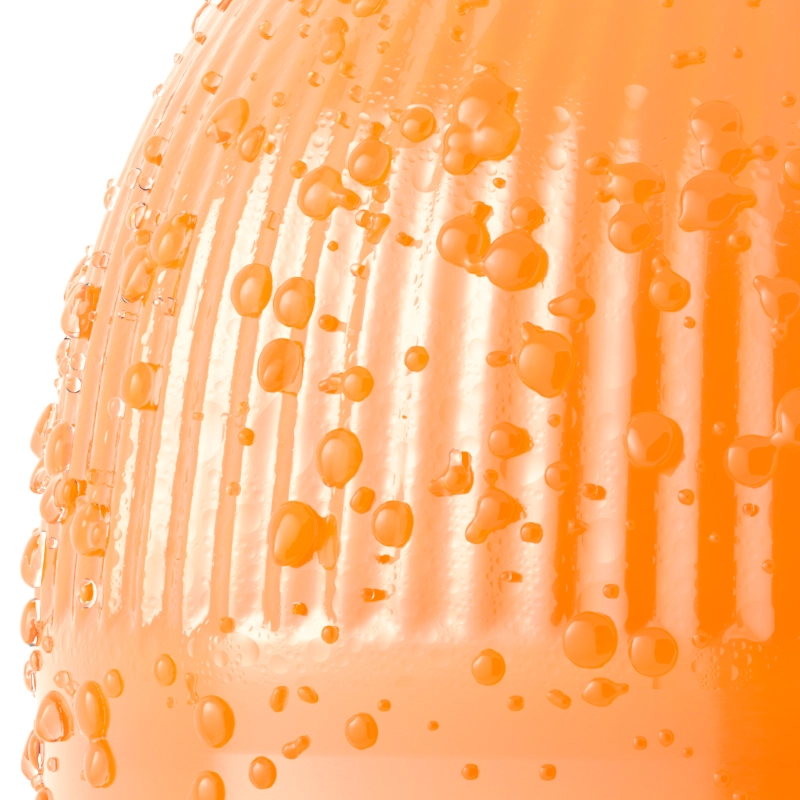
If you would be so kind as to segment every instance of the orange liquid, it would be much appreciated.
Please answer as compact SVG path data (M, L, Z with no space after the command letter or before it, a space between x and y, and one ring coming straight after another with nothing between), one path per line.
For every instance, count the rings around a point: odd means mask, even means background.
M800 72L799 7L789 0L528 0L224 0L203 6L193 24L193 39L160 94L119 181L105 195L108 214L94 249L77 267L66 289L57 397L35 424L31 489L41 495L41 526L24 548L21 574L33 591L20 630L32 653L24 675L40 706L21 764L40 800L92 797L209 800L252 797L331 798L710 798L785 800L798 795L800 624L800 143L792 82Z

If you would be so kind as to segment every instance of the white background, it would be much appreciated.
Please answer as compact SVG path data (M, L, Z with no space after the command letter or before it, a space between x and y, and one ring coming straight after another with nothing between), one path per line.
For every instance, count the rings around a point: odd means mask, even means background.
M108 179L118 178L134 139L152 104L152 90L168 76L175 55L189 41L191 20L203 0L19 0L4 4L0 26L0 252L0 342L0 509L0 682L3 692L0 756L3 796L12 800L34 796L20 772L20 756L35 713L35 703L23 684L23 666L31 651L20 641L20 614L32 591L20 579L19 568L23 547L39 521L38 498L29 491L28 481L36 460L29 450L30 435L41 409L55 399L56 347L61 339L60 318L65 284L87 245L93 243L104 214L103 197Z

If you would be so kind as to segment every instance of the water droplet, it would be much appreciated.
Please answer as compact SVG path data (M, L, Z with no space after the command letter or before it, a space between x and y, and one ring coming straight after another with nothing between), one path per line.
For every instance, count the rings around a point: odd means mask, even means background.
M339 17L321 20L319 26L323 36L319 51L320 60L326 64L333 64L341 58L344 52L346 46L345 35L349 29L345 21Z
M746 516L755 517L759 512L759 506L751 503L747 503L742 506L742 511Z
M275 764L269 758L261 756L254 759L251 763L249 769L249 778L252 785L258 789L267 789L273 786L277 777L277 772Z
M674 743L674 733L668 729L664 729L658 732L658 736L659 742L662 746L667 747Z
M733 48L732 53L733 57L739 59L743 57L743 49L737 46Z
M522 342L514 353L514 363L518 376L526 386L542 396L548 398L556 397L564 390L574 371L575 357L571 343L562 335L553 331L548 331L529 323L523 323L521 331Z
M634 749L639 750L643 750L647 748L647 740L645 737L636 735L633 739L633 745Z
M251 446L255 439L255 433L252 429L248 428L243 428L238 434L238 439L240 443L244 446Z
M249 115L249 106L245 98L235 97L225 101L212 113L205 130L206 135L212 142L222 144L225 148L235 141L245 128Z
M473 544L480 544L486 541L489 535L504 528L508 525L519 520L522 514L522 508L519 502L505 491L496 488L494 484L498 477L496 472L488 469L484 474L484 479L488 485L478 500L475 514L466 530L466 539Z
M204 90L212 94L216 93L223 80L221 75L213 71L209 71L202 76L201 81L201 85Z
M337 428L324 436L317 447L315 455L315 463L317 471L325 485L331 487L342 488L357 474L363 459L363 452L359 441L355 434L343 428Z
M550 781L555 779L557 772L556 767L551 764L545 764L540 768L539 772L539 776L541 780Z
M238 151L241 157L247 162L252 163L257 158L263 147L267 134L266 129L262 126L255 126L242 136L238 145Z
M578 289L574 289L567 293L556 298L548 303L548 310L555 316L567 318L574 322L582 322L592 316L596 308L594 299L586 293Z
M766 559L761 566L763 571L768 574L774 574L774 561L771 559Z
M683 489L678 492L678 499L681 504L686 505L692 505L694 501L695 497L694 492L689 489Z
M487 649L480 652L472 662L471 667L472 674L477 683L486 686L494 685L500 682L505 675L506 665L503 656L495 650Z
M300 387L304 362L304 355L302 343L282 338L274 340L266 345L259 356L257 367L257 375L259 384L266 392L284 392L296 394Z
M634 669L641 674L650 677L658 677L666 674L674 667L678 657L678 646L674 638L665 630L653 627L639 631L631 640L629 647L629 656Z
M454 449L450 451L448 465L442 474L436 479L429 483L429 491L437 497L450 496L469 493L473 485L474 476L471 464L471 457L469 453Z
M83 608L89 608L93 607L97 599L97 593L98 595L96 584L90 580L82 580L79 584L77 594L78 601Z
M466 780L476 780L479 776L479 767L476 765L471 763L466 765L462 768L461 773L462 777Z
M307 166L305 162L301 160L296 160L290 167L290 174L296 179L302 179L306 175L307 171Z
M619 586L615 584L606 584L603 588L603 592L604 596L610 599L614 599L618 598L620 593Z
M508 422L500 422L491 429L488 439L488 446L491 453L498 458L507 459L529 452L533 446L533 442L528 431Z
M142 362L138 362L129 366L124 372L121 380L120 393L125 404L130 407L139 410L152 410L157 409L159 384L159 369L157 365Z
M232 283L230 296L233 305L238 314L245 317L258 318L266 307L269 301L272 291L272 276L269 267L256 263L246 266L237 273Z
M473 274L484 275L483 260L492 244L486 224L493 212L491 207L479 201L473 203L469 213L456 217L443 225L437 238L436 246L441 257L450 263L463 268Z
M105 692L108 697L115 698L119 697L123 693L124 687L124 682L121 673L115 669L107 671L103 679L103 687Z
M516 91L498 79L491 69L483 68L482 72L466 82L456 95L453 105L453 122L445 131L442 161L445 170L454 175L468 174L480 163L487 160L502 160L509 156L516 146L520 135L520 124L514 116L514 107L518 96Z
M541 524L530 522L522 524L520 531L521 540L524 542L537 544L541 542L543 537L543 530Z
M185 262L197 222L196 216L180 211L160 224L152 236L150 243L150 258L158 267L174 269L181 269Z
M618 640L616 628L611 618L603 614L595 612L581 612L571 619L564 631L563 638L563 646L566 657L577 666L585 668L597 668L602 666L610 660L616 651Z
M656 308L665 312L672 312L677 311L685 307L691 297L691 285L686 279L676 273L671 269L669 260L662 255L653 259L652 266L654 274L649 287L649 296L651 301Z
M235 723L234 713L226 701L216 696L206 696L199 700L194 706L194 722L195 730L202 741L214 748L221 748L230 740L234 733Z
M93 681L88 681L79 687L74 697L74 711L76 724L83 736L90 740L96 740L107 736L110 718L107 699L100 685Z
M685 758L689 758L693 756L694 752L692 747L687 747L682 750L682 754Z
M297 329L305 328L312 315L315 301L315 290L313 282L299 277L293 277L285 281L276 291L273 301L273 307L276 319L282 324Z
M292 613L295 615L304 616L308 616L308 609L305 603L294 603L292 607Z
M772 334L776 341L782 341L786 334L788 321L800 310L800 284L793 280L785 277L771 278L757 275L754 279L754 285L759 294L761 305L764 311L773 321Z
M411 142L416 143L423 141L433 134L436 128L436 122L435 117L431 109L426 106L411 106L404 111L398 122L401 134Z
M74 727L72 714L65 698L58 691L51 691L45 695L39 707L34 724L34 732L40 740L51 743L65 741L72 736Z
M564 462L559 461L549 465L545 471L545 481L548 486L555 491L560 492L564 490L569 484L573 477L571 467Z
M361 203L360 197L354 192L345 188L342 183L340 173L328 166L323 166L309 172L303 179L298 190L298 204L302 212L311 218L322 221L328 218L335 208L340 207L351 211L356 209Z
M310 704L314 704L318 702L319 698L318 693L312 688L308 686L303 686L298 688L297 693L300 700Z
M158 684L164 687L170 686L175 682L177 675L177 668L173 659L167 654L163 654L156 659L154 666L154 675Z
M319 389L324 392L332 394L341 393L354 402L361 402L369 396L374 386L374 380L370 372L365 367L355 366L343 373L334 373L320 382Z
M287 100L286 94L282 92L277 92L273 94L271 102L274 107L281 107L285 105Z
M23 553L21 564L21 574L24 581L29 587L34 587L40 578L43 561L42 534L39 530L35 530L28 542Z
M560 690L551 690L547 692L547 698L550 703L560 709L565 710L569 708L571 704L571 698Z
M360 593L361 599L365 602L379 602L386 599L388 595L385 590L373 588L363 588Z
M109 514L108 509L95 503L83 505L76 510L70 528L70 538L73 547L78 554L86 556L97 556L104 555L108 543L109 529Z
M546 252L531 236L527 231L518 229L501 235L489 246L484 259L482 269L492 284L507 291L521 291L532 287L544 281L548 268L548 257Z
M270 695L269 705L274 712L282 712L285 708L288 701L289 691L287 686L277 686Z
M512 711L521 711L524 707L524 698L521 696L515 695L509 697L507 701L507 707Z
M657 412L642 412L633 416L626 427L623 440L625 451L631 463L640 468L657 470L672 467L683 452L683 436L680 428L675 421Z
M268 531L271 553L276 563L281 566L298 567L308 562L316 551L324 545L326 522L309 506L299 501L289 501L278 508L270 520Z
M363 209L356 214L356 224L361 227L367 230L366 238L369 243L374 244L379 244L392 219L387 214L379 213L371 213ZM364 272L366 268L359 264L358 272L351 271L359 277L364 277Z
M224 783L222 779L216 772L206 771L199 774L195 780L189 793L187 800L225 800L226 794Z
M375 538L379 543L387 547L403 548L411 538L414 520L411 507L406 502L395 500L390 500L379 505L374 512L372 520L372 531Z
M420 372L425 369L429 361L429 355L426 349L421 346L413 346L407 350L404 359L405 366L412 372Z
M83 773L86 781L92 788L105 788L111 785L115 778L115 761L110 746L104 738L90 743L85 753Z
M321 636L322 640L327 644L333 644L338 640L339 636L339 631L338 627L334 626L326 626L322 629Z
M629 686L623 683L618 683L606 678L596 678L589 683L582 694L582 699L592 705L599 707L605 707L611 704L615 699L628 692Z
M439 728L439 724L436 720L432 720L427 723L428 730L432 732L438 730Z
M691 50L677 50L672 53L670 57L670 63L674 68L681 69L691 65L703 64L706 59L706 50L702 47L698 47Z
M145 142L143 146L143 154L145 161L154 165L159 166L162 164L164 152L166 147L166 140L160 136L151 136Z
M377 706L378 710L382 712L387 712L391 710L391 702L387 699L382 699L378 701Z
M390 147L384 143L379 138L385 129L380 123L371 123L368 138L358 144L352 151L348 160L348 171L353 179L366 186L375 186L383 183L388 175L392 161L392 152Z
M362 712L354 715L348 719L345 725L345 736L350 745L359 750L365 750L375 745L378 739L378 727L376 721L370 714Z
M357 513L362 514L366 513L371 509L375 499L375 492L371 489L367 487L360 487L353 495L350 501L350 507Z
M731 782L731 775L726 771L719 771L714 774L714 782L718 787L725 788L729 786Z

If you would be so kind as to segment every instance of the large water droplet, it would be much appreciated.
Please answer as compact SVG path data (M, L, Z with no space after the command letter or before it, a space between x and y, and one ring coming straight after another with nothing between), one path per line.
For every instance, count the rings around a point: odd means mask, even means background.
M246 266L237 273L231 285L231 300L236 312L245 317L258 318L266 307L269 301L272 290L272 276L269 267L256 263Z
M59 691L51 691L45 695L39 707L34 724L34 732L40 740L51 743L65 741L71 737L74 729L72 715L66 700Z
M658 677L666 674L675 666L678 656L678 647L674 638L665 630L653 627L642 630L632 637L629 647L629 656L633 666L639 673L648 677Z
M257 377L260 386L267 392L283 392L295 394L299 391L303 371L304 359L304 353L302 343L282 338L271 341L265 346L259 357L257 367Z
M315 290L313 282L299 277L293 277L285 281L277 290L273 299L273 309L277 320L282 324L295 329L302 329L306 327L311 317L315 302Z
M504 676L506 671L506 665L503 656L497 651L491 649L487 649L480 652L473 660L471 666L471 670L473 677L477 683L486 686L494 685L500 682Z
M402 501L390 500L378 506L373 515L372 524L373 535L378 542L387 547L403 548L408 542L412 533L414 520L411 508L408 504Z
M376 721L370 714L362 712L354 715L348 719L345 725L345 736L350 745L357 749L362 750L368 749L376 744L378 739L378 727Z
M230 740L233 735L235 727L235 719L233 711L226 701L216 696L206 696L199 700L194 706L194 726L199 737L208 745L214 748L221 748Z
M363 452L359 441L356 435L344 428L337 428L324 436L317 447L315 455L315 463L318 473L325 484L330 487L342 488L357 474L363 459Z
M603 614L595 612L581 612L571 619L564 631L563 638L563 646L565 654L575 665L584 668L596 668L604 665L611 659L616 651L618 640L616 628L611 618Z

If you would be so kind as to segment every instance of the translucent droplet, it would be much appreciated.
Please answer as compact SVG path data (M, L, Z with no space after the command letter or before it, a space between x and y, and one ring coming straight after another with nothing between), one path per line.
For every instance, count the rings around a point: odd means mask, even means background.
M582 322L592 316L596 308L594 299L586 293L577 289L575 289L561 296L556 298L548 303L548 310L555 316L563 317L569 319L574 322Z
M287 686L278 686L273 691L270 697L269 704L271 708L274 712L282 712L285 708L288 701L289 691Z
M306 686L298 687L297 693L300 700L313 705L319 701L319 695L312 687Z
M361 487L354 492L350 502L350 507L357 513L362 514L366 513L371 509L375 499L375 492L371 489L367 487Z
M265 346L259 357L257 367L257 375L259 384L266 392L284 392L296 394L300 387L304 362L304 351L301 343L287 339L276 339Z
M75 721L80 732L89 740L96 740L107 736L110 718L107 699L100 685L92 680L81 685L75 694L73 702L74 706Z
M646 469L664 469L674 465L682 454L683 440L681 429L675 421L657 412L642 412L633 416L626 427L623 439L624 448L631 463L638 467Z
M537 544L541 542L543 537L543 530L541 524L530 522L522 524L520 531L520 537L524 542Z
M732 779L730 774L726 771L719 771L714 774L714 781L715 785L721 788L725 788L730 785Z
M398 122L401 134L411 142L416 143L423 141L433 134L436 128L436 122L435 117L431 109L426 106L411 106L404 111Z
M425 369L429 360L429 356L427 351L424 347L418 346L410 347L406 353L404 359L405 366L412 372L420 372Z
M225 800L226 796L225 786L222 779L216 772L206 771L200 773L195 780L186 799L189 800Z
M282 747L282 754L288 759L293 760L300 756L310 745L310 738L307 736L301 736L293 741L288 743Z
M391 710L391 702L387 699L382 699L378 701L377 706L378 710L385 713Z
M111 698L117 698L123 693L124 687L124 682L121 673L115 669L107 671L103 679L103 688L107 696Z
M308 562L319 548L323 545L325 536L325 522L309 505L296 501L290 501L281 505L272 516L268 529L268 536L272 555L276 563L281 566L298 567Z
M524 707L524 699L522 696L515 695L508 697L507 703L507 707L512 711L521 711Z
M334 626L326 626L322 629L321 636L322 640L327 644L333 644L338 640L339 636L339 631L338 627Z
M34 732L40 740L51 743L65 741L72 736L74 728L72 714L65 698L58 691L51 691L45 695L38 709L34 724Z
M221 144L226 147L233 143L245 128L249 115L249 106L245 98L235 97L225 101L212 113L205 130L206 135L212 142Z
M646 749L647 745L647 739L643 736L638 736L638 735L633 738L633 748L637 750L642 750Z
M496 651L491 649L487 649L480 652L473 660L471 666L471 670L473 677L477 683L486 686L494 685L500 682L504 676L506 671L506 666L505 661L502 655Z
M456 95L453 105L453 122L445 132L442 162L445 170L454 175L468 174L480 163L487 160L502 160L509 156L516 146L520 135L520 124L514 116L514 107L518 96L516 91L498 79L491 69L484 68L482 72L466 82Z
M209 71L202 76L201 81L201 85L204 90L212 94L215 94L222 83L222 76L213 71Z
M462 777L466 780L476 780L480 775L479 768L476 764L469 763L464 766L461 771Z
M277 777L277 770L275 765L269 758L261 756L254 759L251 763L249 769L249 778L252 785L258 789L267 789L273 786Z
M564 631L563 638L563 646L565 654L576 666L587 668L597 668L607 663L613 656L616 651L618 640L616 628L611 618L603 614L595 612L581 612L571 619Z
M681 69L691 65L696 65L704 63L706 59L706 50L701 46L691 50L677 50L672 53L670 57L670 63L674 68Z
M154 676L159 685L166 687L170 686L175 682L177 675L177 668L173 659L167 654L163 654L156 659L154 666Z
M196 216L180 211L160 224L150 239L150 258L158 267L174 269L179 269L184 265L193 236L197 221Z
M194 724L196 733L206 744L214 748L222 747L232 738L235 727L235 720L233 711L226 701L216 696L205 696L194 705Z
M306 327L313 311L315 300L314 282L298 277L293 277L285 281L277 290L273 299L273 307L276 319L282 324L295 329L302 329Z
M475 514L466 530L466 540L473 544L480 544L486 541L489 535L504 528L520 519L522 512L522 508L518 501L506 492L495 487L494 483L497 478L496 473L487 470L484 477L488 485L478 500Z
M272 276L269 267L259 264L250 264L239 271L231 284L231 301L238 314L245 317L258 318L266 307L269 301L272 291Z
M342 184L340 173L331 167L323 166L309 172L303 179L298 190L298 205L303 213L316 220L324 220L328 218L335 208L340 207L351 211L356 209L361 203L360 197L354 192L345 188Z
M262 126L255 126L239 139L238 150L241 157L247 162L252 163L257 158L263 147L267 134L266 129Z
M374 386L374 380L370 372L365 367L355 366L343 373L334 373L320 382L319 389L324 392L332 394L341 393L354 402L361 402L369 396Z
M93 788L106 788L114 782L115 776L115 761L109 743L104 739L90 742L85 753L83 772L87 783Z
M686 505L692 505L694 501L695 497L694 492L689 489L683 489L678 492L678 499L681 504Z
M603 588L603 592L604 596L610 599L615 599L619 597L620 591L619 586L615 584L606 584Z
M539 776L541 780L550 781L555 779L557 772L557 770L555 766L551 764L545 764L540 768L539 772Z
M573 348L569 341L562 335L552 331L548 331L529 323L524 323L521 330L522 342L514 354L514 363L518 376L527 387L544 397L550 398L558 396L565 388L574 371L575 359Z
M383 183L388 175L392 161L392 152L390 147L379 139L385 129L380 123L374 123L370 125L368 138L358 144L352 151L348 160L348 171L353 179L366 186L375 186Z
M688 281L671 269L669 260L662 255L653 259L652 266L654 274L649 287L649 296L654 306L658 309L665 312L675 312L685 307L691 297L691 287Z
M429 731L433 732L439 729L439 724L436 720L432 720L428 722L427 726Z
M91 580L83 580L78 584L77 598L80 605L84 608L89 608L93 607L97 599L98 592L96 584Z
M379 543L387 547L403 548L411 538L414 521L413 514L410 506L403 501L391 500L380 504L374 512L372 520L372 531L375 538Z
M759 294L762 308L773 322L772 334L776 341L782 341L786 334L788 321L800 310L800 284L793 280L785 277L771 278L757 275L754 279L754 285Z
M78 554L86 556L100 556L104 554L108 543L109 531L109 513L108 509L95 503L83 505L77 509L70 526L70 538L73 547Z
M571 704L571 698L561 691L559 690L551 690L547 692L547 698L550 703L558 708L565 710L569 708Z
M634 669L641 674L650 677L658 677L666 674L675 666L678 656L678 647L674 638L665 630L653 627L642 630L632 637L629 647L629 656Z
M674 733L668 729L664 729L658 732L658 736L659 742L662 746L667 747L674 743Z
M120 393L125 404L132 408L140 410L153 410L157 408L159 383L158 366L142 362L137 362L128 367L123 374L120 387Z
M359 750L364 750L376 745L378 738L378 727L376 721L370 714L361 712L354 715L348 719L345 725L345 735L347 740L350 745Z
M145 142L143 146L143 156L148 163L158 166L162 164L163 157L166 146L166 140L160 136L151 136Z
M589 683L582 694L582 699L592 705L600 707L605 707L611 704L615 699L628 692L629 688L628 684L618 683L606 678L596 678Z
M442 258L450 263L461 267L474 274L484 275L483 260L489 249L491 242L486 223L493 213L491 207L479 201L473 203L469 214L458 216L443 225L437 238L437 249Z
M471 457L469 453L455 449L450 451L448 465L442 474L428 485L429 491L436 496L450 496L469 493L472 487L474 478L471 462Z
M571 467L564 462L559 461L549 465L545 471L545 481L548 486L555 491L560 492L564 490L569 484L573 477Z
M355 434L343 428L337 428L324 436L317 447L315 455L315 463L317 471L325 485L331 487L342 488L357 474L363 459L363 452L359 441Z

